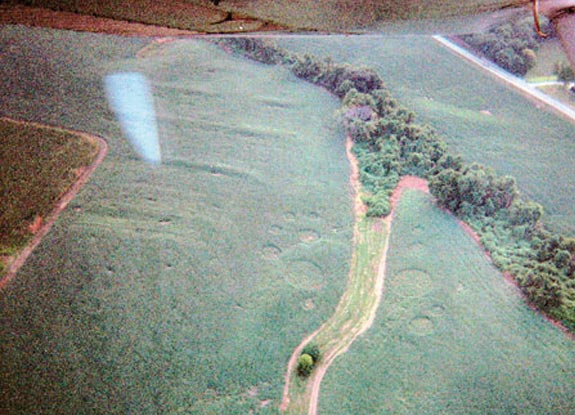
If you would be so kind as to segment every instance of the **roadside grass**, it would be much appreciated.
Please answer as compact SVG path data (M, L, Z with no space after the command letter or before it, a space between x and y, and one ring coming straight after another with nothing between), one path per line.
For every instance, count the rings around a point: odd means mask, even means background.
M0 213L0 255L13 256L33 235L36 230L30 229L40 218L44 219L53 209L58 199L76 180L80 170L91 163L98 150L98 144L85 138L56 129L20 125L14 122L0 118L0 135L2 139L0 150L0 193L2 197L2 209Z
M321 56L331 56L335 62L348 62L373 67L382 76L393 95L406 107L414 111L421 123L429 123L440 132L453 152L461 154L466 162L479 162L493 168L500 174L515 177L522 194L544 206L546 212L544 222L553 230L571 236L575 236L575 211L571 208L575 202L575 165L570 161L575 151L575 128L573 124L538 106L513 90L447 51L430 38L419 36L387 37L350 37L343 40L338 35L311 39L282 39L279 45L295 51L312 53Z
M388 226L381 218L373 218L361 217L357 219L353 258L350 275L343 295L334 313L322 326L310 343L318 346L322 356L308 379L303 379L298 376L297 371L292 371L290 381L290 402L284 414L300 414L307 413L310 405L310 391L308 385L312 383L319 370L326 364L330 364L333 357L347 349L370 316L371 312L377 305L377 286L378 270L388 239Z
M75 127L79 124L109 139L109 155L18 274L0 294L0 378L0 411L13 414L46 413L133 413L256 414L277 413L287 359L298 343L332 314L342 292L350 265L353 216L348 190L349 166L345 155L343 131L333 125L338 101L325 92L298 80L287 72L233 57L202 41L182 41L167 45L163 53L140 60L125 57L138 44L111 37L12 27L8 32L16 69L40 64L40 50L29 59L22 50L41 49L43 60L79 62L79 66L61 67L57 77L67 79L87 93L66 103L58 92L65 82L43 84L48 78L2 77L12 88L3 88L2 108L13 115ZM162 140L163 165L153 168L138 160L106 107L100 83L103 75L116 70L140 71L151 80ZM99 61L93 53L93 47L119 49ZM28 91L31 81L40 83L36 96L23 98L19 91ZM72 43L55 46L65 37ZM64 56L52 53L60 47Z
M525 79L529 82L536 82L540 79L547 80L557 80L557 76L554 72L556 63L561 61L568 62L568 59L564 52L560 43L559 39L552 39L547 41L542 42L536 54L537 56L536 65L526 74Z
M575 107L575 94L569 91L565 86L561 85L551 85L545 86L538 87L547 94L565 103Z
M410 414L447 414L572 413L575 409L572 394L574 380L571 374L575 368L575 343L536 313L527 307L518 293L490 263L477 245L462 229L454 218L436 207L428 195L413 190L404 192L392 224L388 269L383 298L373 327L353 344L348 352L337 359L324 378L320 402L320 413L372 414L377 413Z

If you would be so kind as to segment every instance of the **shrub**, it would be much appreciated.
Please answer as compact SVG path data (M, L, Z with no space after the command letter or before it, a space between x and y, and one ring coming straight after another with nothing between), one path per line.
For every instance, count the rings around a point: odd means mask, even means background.
M363 197L368 216L386 216L390 210L389 196L402 174L413 174L429 179L430 190L439 203L466 221L475 229L486 234L485 242L497 266L513 274L532 304L550 315L563 320L571 327L575 326L575 314L570 303L575 297L573 277L575 273L575 239L569 239L547 232L540 223L543 212L541 205L520 198L514 178L498 176L492 169L476 164L465 165L460 157L448 154L446 143L431 127L414 124L415 114L399 105L384 86L382 79L373 70L332 63L331 59L320 60L310 55L299 56L277 48L282 59L268 59L277 56L273 50L257 53L258 43L243 42L237 50L246 49L243 53L256 59L276 60L289 66L295 75L324 88L343 99L341 113L347 132L355 142L354 151L359 161L361 183L368 194ZM508 70L523 72L534 62L534 52L539 42L528 20L517 23L507 23L484 34L463 37L466 42L493 59L514 66ZM313 370L315 350L306 349L298 359L298 373L305 378ZM265 49L274 47L261 44Z
M304 353L305 354L300 355L298 359L297 371L299 376L304 378L308 377L313 369L314 365L314 361L312 357L308 354Z
M320 350L318 346L314 344L309 344L304 347L304 348L301 355L306 354L312 357L314 365L320 360L321 355Z
M536 52L541 41L533 29L531 19L523 19L512 23L505 23L499 26L493 28L486 33L473 34L461 36L461 39L465 42L473 49L479 52L491 60L504 69L516 75L521 76L525 75L536 63Z

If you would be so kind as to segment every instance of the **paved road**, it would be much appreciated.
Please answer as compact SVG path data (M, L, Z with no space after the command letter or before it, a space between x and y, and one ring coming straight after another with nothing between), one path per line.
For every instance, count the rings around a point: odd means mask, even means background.
M437 35L432 38L442 45L446 47L459 56L476 65L512 86L516 89L542 103L570 120L575 122L575 110L559 101L547 95L522 79L517 77L502 69L489 60L477 56L442 36Z

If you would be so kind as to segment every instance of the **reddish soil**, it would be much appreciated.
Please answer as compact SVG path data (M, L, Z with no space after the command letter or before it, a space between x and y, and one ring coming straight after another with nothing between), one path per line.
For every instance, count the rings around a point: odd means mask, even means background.
M0 281L0 291L14 278L21 267L42 239L49 231L55 222L59 214L63 211L96 169L104 159L108 150L107 142L102 138L88 133L59 128L59 130L66 131L81 136L98 143L99 149L97 154L92 164L85 168L77 180L62 196L55 205L51 213L44 219L38 215L29 229L34 233L34 237L20 253L15 257L7 259L8 269L7 273ZM3 118L6 120L24 125L30 125L35 127L50 128L54 127L31 122L26 122Z
M392 194L390 200L392 208L392 212L394 211L400 198L402 194L405 189L413 189L421 191L425 193L429 193L429 188L427 180L414 176L403 176L398 183Z
M40 229L43 222L43 220L41 216L39 215L37 216L36 216L34 220L29 226L29 230L32 234L36 234L39 230Z
M373 324L378 306L381 300L385 276L387 252L389 244L390 229L394 211L397 203L403 191L408 188L422 191L428 193L429 188L426 180L412 176L404 176L399 182L391 197L392 211L384 220L376 222L377 231L382 231L384 227L388 230L386 246L382 253L377 271L375 289L377 293L375 305L366 319L359 327L353 327L350 338L348 330L343 329L341 343L330 350L326 351L322 363L317 368L312 377L308 380L307 391L309 395L309 402L308 415L316 415L319 397L321 382L330 365L340 354L345 353L353 342ZM357 159L353 154L352 150L353 142L349 135L346 140L346 152L350 165L350 184L352 195L354 199L354 211L357 218L363 216L368 208L361 202L360 193L361 189L359 167ZM290 402L289 389L290 378L302 349L310 342L323 327L323 325L300 343L290 358L285 376L285 381L282 402L280 408L282 412L286 411ZM355 238L359 237L356 230Z

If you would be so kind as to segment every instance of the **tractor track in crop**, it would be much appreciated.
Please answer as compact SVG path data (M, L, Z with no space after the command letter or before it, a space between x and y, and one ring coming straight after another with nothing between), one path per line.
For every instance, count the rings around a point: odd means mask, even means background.
M366 281L353 281L362 275L356 271L352 265L348 279L346 290L342 296L334 314L328 321L302 341L295 349L290 358L285 376L285 383L280 410L285 413L295 413L303 410L304 405L307 415L316 415L322 379L330 366L337 357L346 351L357 338L370 328L374 321L383 292L386 269L388 247L395 207L404 189L413 188L429 192L426 180L406 175L399 182L391 197L392 209L390 214L384 219L380 219L376 224L381 228L377 232L385 232L385 240L376 265L374 275L367 276ZM307 382L304 392L293 400L290 390L296 377L295 372L298 358L304 347L312 342L325 331L333 331L335 327L340 327L337 339L330 338L329 345L326 349L322 350L322 357ZM354 247L358 244L361 237L358 227L358 223L366 213L366 207L361 201L360 192L361 188L358 162L352 151L353 141L347 136L346 145L346 153L351 166L350 183L354 197L354 210L356 221L354 229ZM358 288L363 292L364 287L371 290L372 301L367 301L367 307L353 319L345 316L349 309L355 305L350 299ZM356 264L355 251L352 264Z

